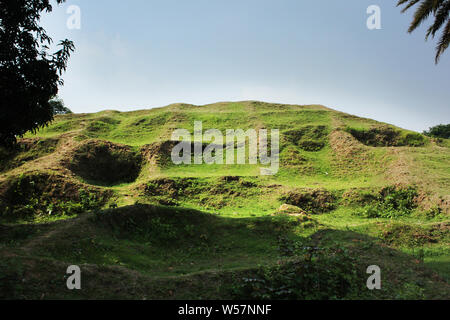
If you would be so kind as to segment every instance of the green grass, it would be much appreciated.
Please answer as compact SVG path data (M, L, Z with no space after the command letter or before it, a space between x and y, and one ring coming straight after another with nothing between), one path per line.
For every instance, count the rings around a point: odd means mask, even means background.
M129 112L106 111L93 114L57 116L52 124L33 135L25 136L40 141L31 148L4 155L0 175L0 245L0 281L0 297L20 297L43 298L113 298L222 299L243 298L243 278L261 276L279 284L288 279L292 261L300 261L302 267L310 263L302 248L312 246L343 253L341 260L329 262L352 271L351 279L359 284L343 296L331 296L324 290L324 298L373 299L448 299L449 264L448 209L445 205L450 193L450 151L445 141L437 143L425 138L426 143L418 147L415 142L423 136L391 126L408 146L396 147L366 145L346 134L345 127L366 133L373 128L385 128L386 124L336 112L319 105L297 106L248 101L218 103L205 106L175 104L162 108ZM195 121L203 121L203 129L281 129L281 160L279 172L273 176L260 176L260 165L173 165L168 160L171 152L163 148L175 129L186 129L193 133ZM385 208L374 199L381 189L398 184L418 187L421 206L394 214L395 218L368 218L362 214L368 207ZM310 193L318 188L335 194L335 210L292 216L278 212L289 192ZM86 278L86 289L79 293L67 292L61 279L52 278L52 274L64 274L68 264L81 264ZM102 201L85 205L83 212L64 211L45 214L50 203L76 206L79 188L102 195ZM380 265L386 277L383 281L385 289L380 292L368 292L363 288L367 277L364 269L371 264ZM12 181L20 177L34 186L11 203ZM140 171L128 180L112 178L124 172L122 163L134 163ZM318 257L313 280L327 272L321 264L329 261ZM84 170L78 171L71 166L82 155ZM334 281L349 276L340 271L332 274ZM20 277L28 278L25 285L15 282ZM42 173L49 176L47 184L39 178ZM108 157L92 150L104 148ZM18 214L4 215L12 207ZM85 173L94 171L106 178ZM119 149L126 153L114 157Z
M49 271L65 264L82 265L85 289L74 297L93 297L91 290L96 287L100 295L94 297L118 298L136 298L142 296L129 293L131 287L139 292L146 283L152 288L147 294L154 298L198 298L202 297L221 298L232 298L241 284L241 279L257 274L255 268L271 268L280 262L285 263L289 262L297 250L311 241L324 248L345 248L346 255L354 264L346 266L345 272L354 272L355 286L360 287L353 298L405 298L405 286L416 286L424 291L424 297L443 298L448 294L442 282L430 281L422 283L417 273L433 275L425 267L438 265L441 272L448 277L448 268L443 268L448 250L425 250L425 265L416 262L416 253L403 249L389 249L382 246L382 240L375 236L379 224L370 224L362 219L346 217L347 222L341 222L346 213L342 211L317 216L318 224L301 223L296 217L270 216L237 219L201 213L190 209L144 206L140 205L84 215L72 220L44 225L32 225L25 229L19 226L11 227L0 240L0 253L6 246L13 257L2 260L0 266L3 276L9 279L15 274L24 272L32 264L29 259L44 259L43 265L36 265L33 274L24 274L29 290L24 292L10 280L5 282L11 298L21 294L30 298L37 297L41 294L38 285L50 280ZM371 293L365 288L365 265L374 263L380 265L384 273L383 291ZM48 292L49 297L70 298L73 293L63 290L63 282L54 286L47 282L46 287L55 289ZM129 275L126 270L136 270L141 279L138 283L125 281ZM182 279L191 279L193 288L201 284L202 288L185 295L186 284ZM109 290L113 283L120 284L120 294ZM100 272L95 280L91 278L96 272ZM180 287L173 285L180 281L184 284ZM291 247L295 242L301 245ZM323 269L318 269L319 277ZM27 255L31 250L34 256ZM335 218L339 224L332 223ZM404 279L400 283L395 279Z

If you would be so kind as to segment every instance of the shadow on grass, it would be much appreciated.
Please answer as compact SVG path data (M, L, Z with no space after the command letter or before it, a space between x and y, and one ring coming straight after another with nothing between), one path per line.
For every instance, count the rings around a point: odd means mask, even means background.
M276 274L285 272L283 267L294 261L302 264L311 252L304 247L333 248L330 254L338 255L344 252L351 259L351 264L345 265L343 276L352 273L359 288L363 288L369 275L365 273L367 266L376 265L381 267L383 288L378 292L362 291L350 298L377 299L419 299L424 298L445 299L450 297L449 284L412 257L379 243L376 239L354 232L318 228L311 237L300 237L297 232L304 226L296 217L280 216L236 219L217 216L190 209L145 205L137 205L85 214L74 219L41 225L1 227L0 248L0 298L38 299L42 298L65 299L233 299L245 279L259 277L264 270ZM75 292L66 289L66 268L73 263L81 266L83 277L83 290ZM13 238L20 239L18 244L11 246L8 241ZM287 252L282 249L287 245L292 247ZM326 266L319 271L328 272Z

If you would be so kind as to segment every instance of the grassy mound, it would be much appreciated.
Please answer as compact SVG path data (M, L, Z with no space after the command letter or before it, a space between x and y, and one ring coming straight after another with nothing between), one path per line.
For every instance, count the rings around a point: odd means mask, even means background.
M83 138L95 138L100 135L105 135L112 130L118 125L122 122L121 121L108 116L102 116L92 121L90 121L84 129L83 132Z
M7 221L36 221L49 219L60 216L66 217L101 208L107 200L109 193L98 189L87 187L69 180L62 176L43 173L35 173L37 174L23 175L6 181L0 187L0 196L2 200L0 204L1 218Z
M448 226L450 203L450 149L448 145L412 132L335 111L319 105L289 105L245 101L198 106L175 104L162 108L129 112L107 111L91 114L57 116L51 125L21 140L25 147L2 156L0 178L0 297L36 298L203 299L264 298L292 299L448 299L450 272ZM273 176L260 176L262 165L172 164L171 151L178 142L170 141L174 129L185 129L194 134L194 121L203 121L203 130L218 129L223 133L228 129L280 129L280 170ZM69 264L81 265L83 277L83 291L65 291L65 272ZM368 265L379 265L382 271L382 290L369 291L366 287Z
M237 201L242 197L254 195L261 193L258 185L249 178L244 178L229 176L223 176L225 177L213 178L165 178L153 180L142 186L144 190L144 194L157 203L165 205L179 205L183 202L195 203L206 208L210 207L218 209L228 206Z
M131 182L137 178L141 169L141 157L139 153L126 146L118 145L109 142L93 140L95 141L89 141L75 150L73 157L67 167L80 177L93 184L106 185L112 185Z
M309 213L318 214L331 211L336 208L337 200L336 196L330 192L326 190L320 189L315 190L297 190L291 191L281 196L280 200L288 204L293 205L299 207Z

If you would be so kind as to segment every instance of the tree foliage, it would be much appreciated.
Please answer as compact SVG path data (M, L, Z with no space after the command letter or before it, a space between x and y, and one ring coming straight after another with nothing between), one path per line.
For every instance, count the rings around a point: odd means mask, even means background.
M429 130L424 132L425 135L436 138L441 138L450 139L450 124L445 125L441 124L430 128Z
M49 103L51 106L55 115L70 114L73 112L68 108L65 105L63 100L57 97L55 97L49 101Z
M74 48L73 43L67 39L62 41L58 44L59 49L56 53L49 54L52 39L48 36L45 30L38 24L42 13L53 11L49 0L20 0L8 1L0 0L0 115L0 144L7 146L13 145L16 141L16 137L21 136L29 131L33 132L46 125L53 119L54 109L50 101L58 93L58 86L63 84L61 76L66 69L68 60ZM59 5L66 0L55 0Z
M450 42L450 0L399 0L397 6L406 5L401 12L405 12L412 7L418 4L417 8L414 14L413 20L408 30L410 33L417 29L420 25L432 15L434 18L434 22L428 29L426 35L426 41L430 36L434 38L437 32L442 28L443 28L441 36L437 44L435 62L438 63L441 56L448 47Z

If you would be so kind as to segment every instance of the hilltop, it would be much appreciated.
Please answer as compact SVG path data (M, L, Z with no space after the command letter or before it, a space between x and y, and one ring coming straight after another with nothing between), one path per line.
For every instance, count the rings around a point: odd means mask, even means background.
M0 286L0 297L55 298L262 298L437 298L449 298L450 261L449 238L450 218L450 140L434 140L421 134L369 119L361 118L318 105L290 105L245 101L219 103L202 106L175 104L161 108L129 112L105 111L93 114L58 115L52 124L33 135L23 136L15 150L0 150L0 275L4 280ZM170 160L172 131L185 128L193 134L194 121L202 121L205 129L280 129L280 170L275 176L259 176L259 165L174 165ZM85 290L68 293L64 280L65 268L71 264L81 265L87 278ZM383 270L384 290L371 292L364 288L368 276L364 269L375 263ZM311 278L293 279L287 276L293 269L300 275L307 265L313 269ZM281 286L299 285L283 291ZM26 279L22 284L16 284L19 278ZM320 248L313 252L306 248Z

